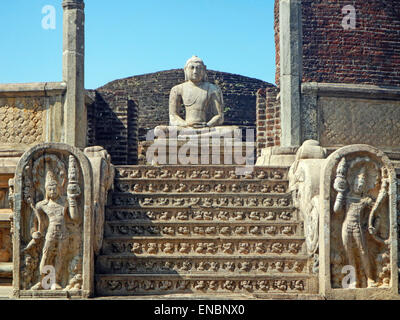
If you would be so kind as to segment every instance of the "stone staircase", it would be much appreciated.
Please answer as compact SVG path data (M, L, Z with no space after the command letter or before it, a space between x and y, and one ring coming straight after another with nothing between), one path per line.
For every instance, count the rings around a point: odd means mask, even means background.
M317 293L317 276L311 272L313 263L306 255L302 222L292 204L291 196L288 192L287 167L255 167L253 171L243 175L238 172L237 166L222 165L218 166L192 166L117 166L115 187L106 210L105 235L102 250L96 261L96 295L101 296L118 296L186 294L224 296L228 294L269 295L280 294L286 296Z

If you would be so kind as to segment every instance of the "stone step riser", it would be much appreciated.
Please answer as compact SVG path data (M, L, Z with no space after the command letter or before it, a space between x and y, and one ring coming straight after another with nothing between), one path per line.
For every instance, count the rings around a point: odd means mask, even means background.
M111 204L108 206L117 207L127 207L132 209L141 208L212 208L216 209L221 208L272 208L282 207L287 208L292 208L292 202L290 194L278 195L271 194L265 195L240 195L242 196L228 195L206 194L193 196L183 195L174 196L162 194L135 195L127 193L120 193L114 192L111 197Z
M201 294L221 294L246 293L284 293L288 294L311 293L314 291L316 279L298 276L289 278L259 277L239 276L235 278L228 276L211 279L200 277L194 277L190 279L178 275L173 277L164 276L155 278L152 274L150 277L140 276L141 277L133 276L129 279L125 275L121 277L99 276L98 274L96 281L96 289L98 294L105 295L142 295L159 293L166 294L186 293Z
M252 180L236 182L237 181L214 181L210 180L206 182L196 181L177 181L149 179L144 180L116 181L115 186L115 190L119 192L128 192L136 195L143 194L156 193L168 195L173 194L177 196L181 194L188 194L195 195L204 193L233 194L285 194L288 190L288 181L271 181L267 180L263 181L256 181Z
M169 239L161 238L157 240L146 238L128 240L123 238L115 239L106 238L103 243L102 254L108 255L117 254L129 254L133 256L148 255L171 255L175 254L188 256L205 254L210 255L224 254L228 255L233 254L245 255L250 254L268 254L272 255L281 254L289 254L294 256L298 255L305 254L304 245L304 238L281 239L256 239L247 237L243 237L238 239L222 239L218 238L212 239L195 239L192 237L178 239L174 238Z
M150 210L124 209L113 208L111 207L106 209L106 221L115 221L131 223L132 222L136 223L149 222L153 223L162 222L179 222L196 223L200 222L231 223L256 223L260 222L277 223L281 223L298 222L298 217L297 212L292 208L267 208L260 210L256 208L242 208L239 212L233 208L225 208L222 210L213 208L201 209L197 209L179 208L179 210L174 209L154 208Z
M189 236L205 238L219 236L228 240L231 236L240 238L244 236L269 238L299 236L303 236L303 232L301 225L291 224L267 224L255 223L245 225L236 223L222 224L196 224L182 223L178 224L174 223L162 223L152 224L146 223L142 225L135 223L123 223L107 222L105 226L105 237L130 237L134 236L147 237L159 237L166 239L173 237L185 237Z
M267 179L280 180L284 181L288 180L288 167L253 167L245 168L237 166L200 166L192 165L194 166L181 166L177 167L169 166L161 166L157 168L153 166L120 166L116 168L116 181L124 179L153 179L166 180L171 179L184 180L189 179L191 180L198 179L207 181L211 179L220 179L238 181L238 180L259 179Z
M214 276L224 274L229 274L233 275L240 274L246 276L250 274L255 275L278 275L285 276L289 274L309 274L309 269L308 260L306 256L300 256L295 259L288 257L281 257L277 256L268 258L262 257L213 257L192 257L188 259L184 257L169 258L163 257L144 258L132 257L131 258L120 256L121 257L100 256L97 260L96 270L98 274L178 274L182 275L189 274L206 274Z

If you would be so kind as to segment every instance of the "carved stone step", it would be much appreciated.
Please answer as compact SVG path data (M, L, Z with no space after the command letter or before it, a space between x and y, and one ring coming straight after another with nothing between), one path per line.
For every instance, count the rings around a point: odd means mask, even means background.
M274 274L278 273L283 274L291 273L296 274L304 273L308 274L310 269L307 256L299 255L295 257L286 255L275 255L267 257L253 255L244 257L242 256L199 256L189 258L184 256L172 257L163 257L157 256L145 258L119 255L113 256L99 256L97 259L96 272L99 274L124 274L141 273L150 274L172 274L180 273L178 274L224 273L248 275L249 273L254 274Z
M156 167L152 166L120 166L116 167L116 179L175 179L179 180L188 179L200 179L204 180L215 179L230 179L234 180L261 179L287 180L288 167L281 166L259 167L249 167L249 168L232 165L209 165L169 166L160 166Z
M270 178L256 179L232 179L222 178L218 179L212 178L207 179L193 178L181 178L183 179L175 178L164 178L166 179L158 178L115 178L116 183L170 183L174 184L185 183L211 183L215 184L222 183L235 183L240 185L253 183L257 184L270 183L288 183L288 179L276 179Z
M311 293L315 291L316 277L310 273L312 263L306 254L303 224L293 206L292 196L288 191L288 167L254 167L246 173L240 167L223 165L219 166L125 166L117 167L115 187L106 210L105 236L101 253L96 262L96 289L98 295L117 295L194 294L294 294Z
M140 274L124 275L96 275L96 290L99 295L131 295L140 294L142 295L160 293L166 294L179 293L198 293L223 294L244 292L255 293L286 293L290 294L307 293L314 293L316 277L304 275L281 276L249 275L245 276L241 275L234 276L230 275L223 276L195 275L146 275Z
M254 223L259 222L294 222L298 221L298 215L294 208L286 207L273 207L260 209L256 208L243 208L238 211L234 208L225 208L221 210L217 208L198 209L184 208L175 209L153 208L150 210L145 209L109 207L106 211L106 221L133 222L141 223L142 221L159 222L170 221L185 222L189 223L194 222L207 221L231 223L240 222L249 222Z
M150 256L155 255L193 255L205 254L209 255L226 254L239 254L243 255L250 254L260 254L265 255L270 254L289 254L296 255L305 253L304 245L304 238L298 237L299 238L275 239L256 239L247 237L222 239L218 237L214 239L209 239L189 237L176 239L154 238L147 238L143 237L134 239L114 238L115 239L106 238L103 243L102 254L121 254L144 255Z
M268 208L281 207L292 208L292 201L290 194L277 195L275 194L257 195L232 195L208 194L204 194L192 196L179 194L181 195L174 196L162 194L139 194L135 195L126 193L113 192L111 198L111 206L125 207L130 208L204 208Z
M194 240L197 237L213 237L217 236L224 237L241 237L246 236L255 237L274 238L279 237L281 238L301 236L303 234L302 223L273 223L247 222L223 223L197 222L193 223L183 222L173 222L153 223L149 222L137 223L106 222L105 229L105 237L109 238L114 237L161 237L165 238L178 237L185 237L192 236Z
M283 194L288 192L288 182L286 181L255 180L243 181L234 181L212 180L202 181L198 180L194 181L176 181L153 179L145 179L143 180L115 180L115 190L121 192L127 192L135 194L143 194L156 193L162 195L171 195L178 196L182 194L188 194L195 195L204 193L229 194Z

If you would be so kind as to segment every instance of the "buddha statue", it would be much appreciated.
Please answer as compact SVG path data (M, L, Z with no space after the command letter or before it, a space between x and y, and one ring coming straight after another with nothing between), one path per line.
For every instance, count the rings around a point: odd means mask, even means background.
M224 121L224 115L223 113L224 105L222 92L218 86L209 82L207 77L205 64L199 57L194 56L186 62L184 69L185 77L185 82L175 86L171 89L169 100L169 114L170 126L160 126L156 127L154 132L156 137L166 137L170 136L174 129L177 134L178 138L182 138L194 136L205 137L211 137L215 136L222 137L232 137L232 133L238 128L235 126L221 126ZM185 106L185 120L179 114L181 106Z

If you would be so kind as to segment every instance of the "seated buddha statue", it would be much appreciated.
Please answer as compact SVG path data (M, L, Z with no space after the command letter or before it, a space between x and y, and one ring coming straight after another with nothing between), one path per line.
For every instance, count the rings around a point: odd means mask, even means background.
M199 57L194 56L186 62L184 69L185 82L175 86L171 89L169 100L169 114L170 126L159 126L155 128L154 132L157 137L168 137L172 130L176 130L178 138L182 138L194 136L203 137L211 137L215 136L222 137L226 136L231 137L237 126L221 126L224 121L224 115L223 113L224 105L222 93L218 86L209 82L207 77L205 64ZM179 114L179 113L182 106L185 106L185 120Z

